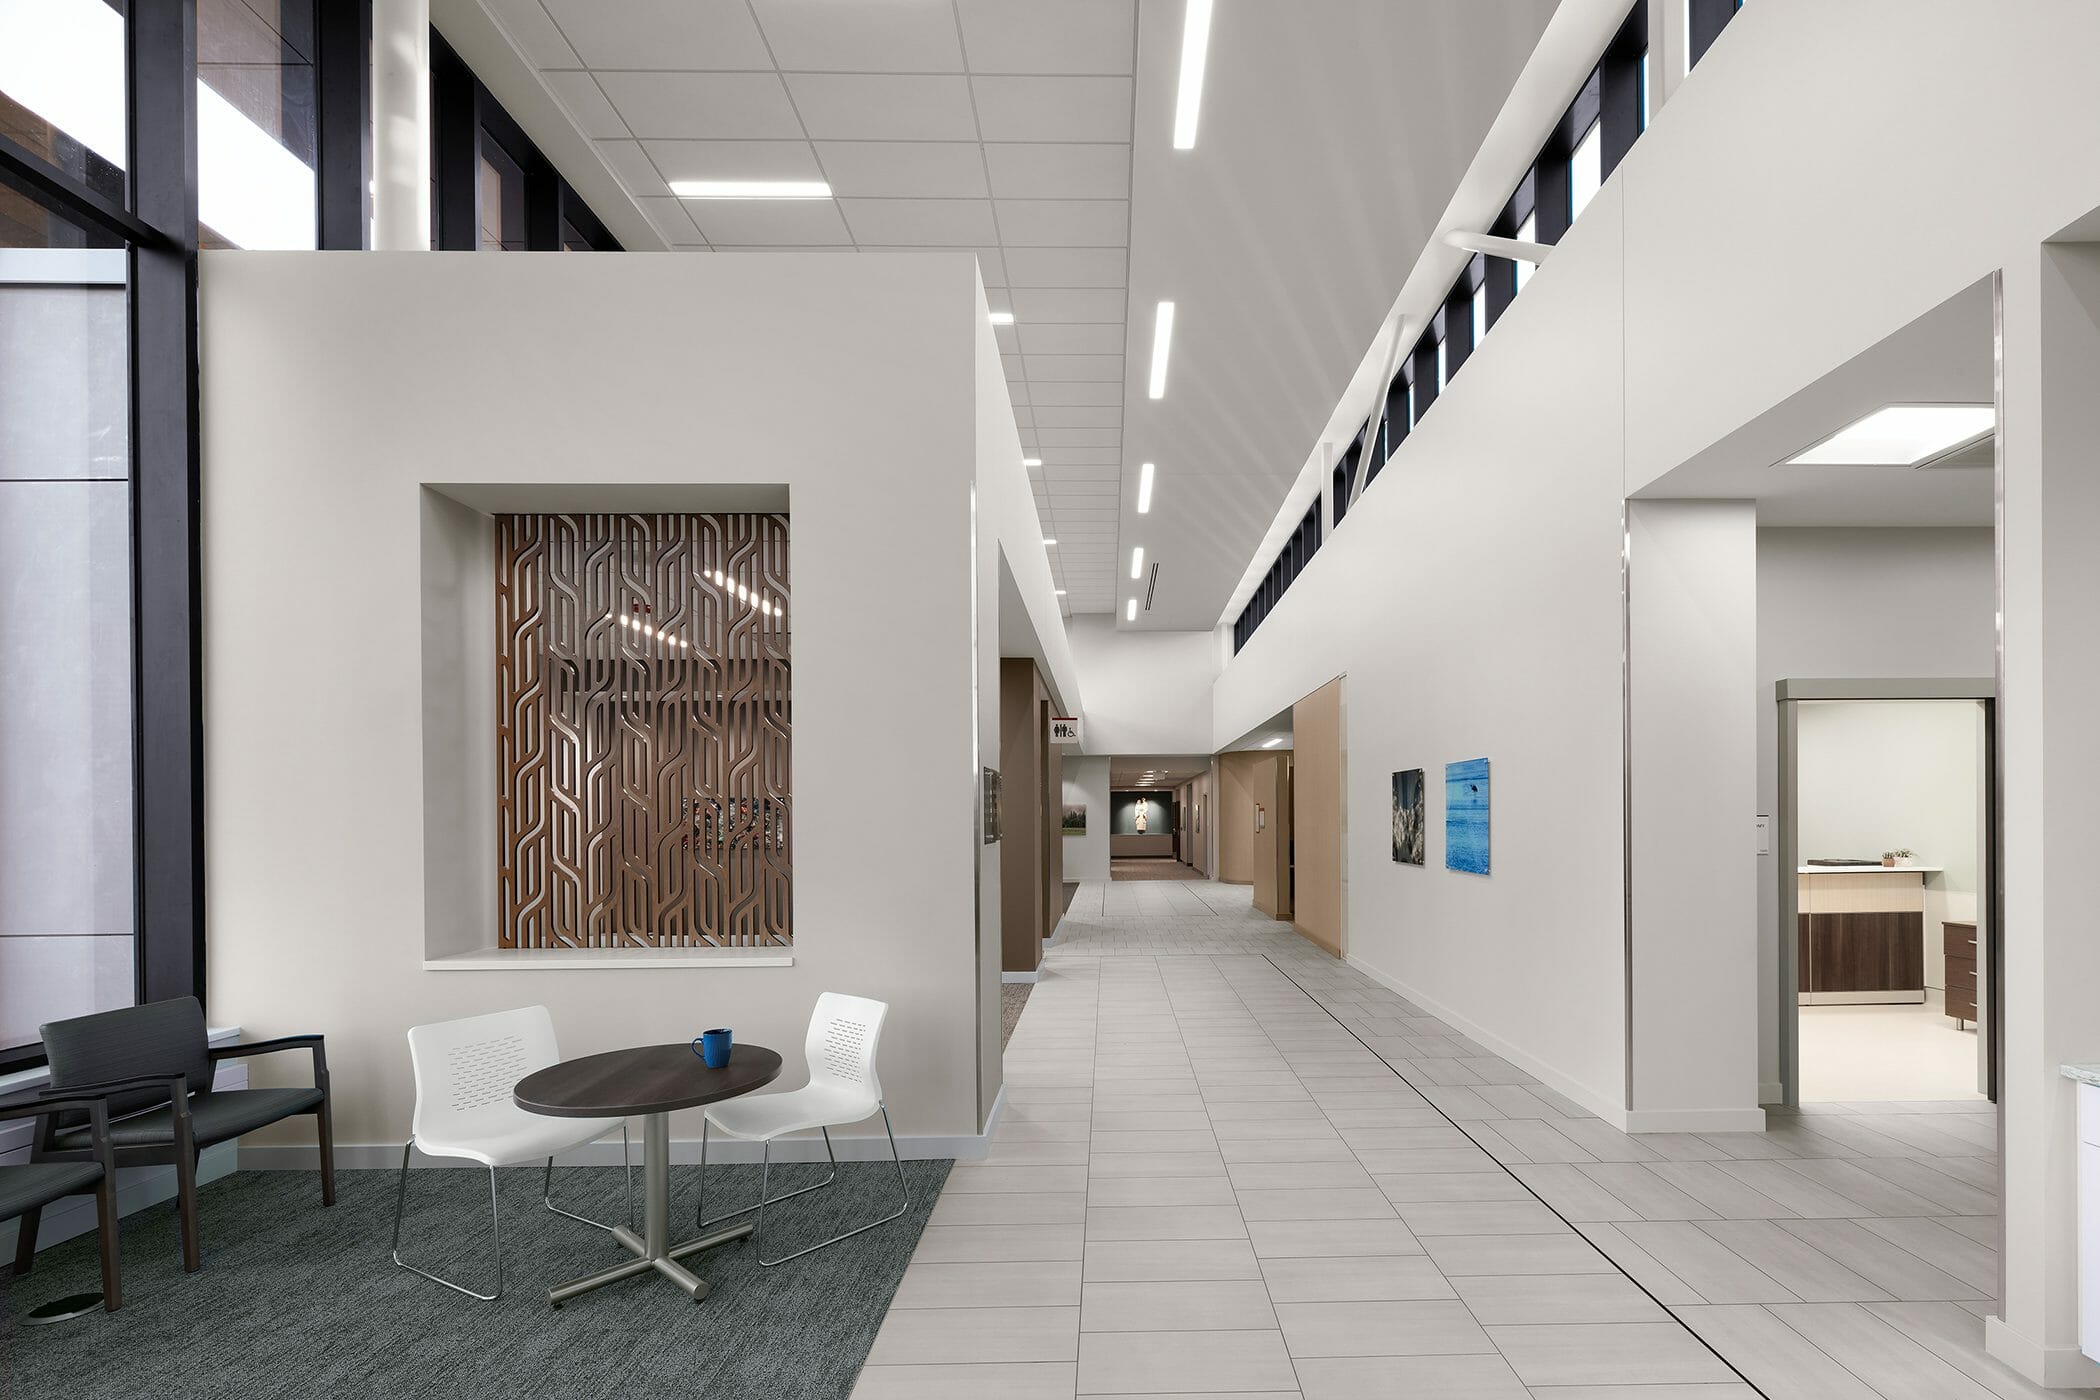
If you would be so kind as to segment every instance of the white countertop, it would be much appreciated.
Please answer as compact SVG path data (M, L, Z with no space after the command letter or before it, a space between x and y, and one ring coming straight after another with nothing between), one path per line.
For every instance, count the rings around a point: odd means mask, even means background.
M2100 1086L2100 1064L2077 1064L2067 1063L2060 1066L2060 1073L2065 1077L2087 1084Z
M1915 865L1885 866L1877 864L1852 866L1797 866L1798 873L1803 875L1854 874L1869 874L1940 873L1944 867Z

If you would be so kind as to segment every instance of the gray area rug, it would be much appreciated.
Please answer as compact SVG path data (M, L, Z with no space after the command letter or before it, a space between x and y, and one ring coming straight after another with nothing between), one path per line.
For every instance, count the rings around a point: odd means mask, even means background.
M666 1280L642 1276L549 1308L546 1287L630 1257L601 1231L550 1214L539 1204L540 1169L516 1166L499 1172L505 1266L504 1296L492 1304L473 1301L392 1266L389 1251L396 1173L339 1171L337 1205L322 1209L314 1173L239 1172L199 1191L206 1267L184 1276L172 1204L156 1206L123 1221L124 1307L55 1326L18 1327L17 1313L56 1296L100 1287L92 1234L43 1251L32 1273L0 1291L0 1394L11 1400L92 1400L444 1396L449 1400L658 1396L716 1400L843 1400L850 1392L951 1164L906 1162L912 1208L898 1221L774 1269L761 1269L748 1242L711 1251L686 1261L712 1288L697 1306ZM442 1168L411 1172L403 1257L487 1293L492 1282L486 1173ZM773 1258L895 1209L896 1177L890 1164L843 1164L836 1185L767 1212L766 1254ZM554 1173L555 1203L608 1223L625 1216L618 1170L570 1167ZM710 1167L707 1182L710 1214L756 1199L757 1167ZM697 1168L673 1168L673 1238L691 1236ZM820 1179L820 1165L776 1168L775 1194Z

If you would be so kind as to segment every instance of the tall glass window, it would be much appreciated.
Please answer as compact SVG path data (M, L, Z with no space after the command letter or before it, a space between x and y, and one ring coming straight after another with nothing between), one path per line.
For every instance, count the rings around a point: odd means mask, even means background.
M483 251L522 251L527 249L524 172L495 143L484 136L481 147L478 184L479 247Z
M262 249L312 249L317 246L315 0L200 0L197 6L199 246Z
M1484 277L1471 296L1471 312L1472 346L1477 349L1484 340L1489 328L1487 285Z
M1537 221L1535 213L1527 215L1517 230L1516 237L1519 241L1535 243L1537 239ZM1536 264L1518 259L1514 264L1514 278L1515 288L1520 291L1535 271Z
M1602 122L1593 122L1577 143L1570 158L1569 200L1571 224L1575 221L1598 192L1602 182L1601 147Z
M0 175L0 1052L36 1043L41 1022L131 1004L135 999L132 613L127 254L119 242L73 224Z
M1448 356L1447 339L1441 338L1437 341L1435 355L1437 388L1440 393L1448 384Z
M126 203L125 169L128 153L124 18L121 10L99 0L12 0L0 4L0 132L110 201Z

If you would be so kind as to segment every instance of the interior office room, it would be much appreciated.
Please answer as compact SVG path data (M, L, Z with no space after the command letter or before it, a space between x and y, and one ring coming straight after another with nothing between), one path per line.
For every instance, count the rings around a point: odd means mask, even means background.
M1056 0L0 0L0 1391L25 1397L588 1396L1605 1400L2017 1400L2100 1387L2100 943L2091 922L2100 523L2100 13L2058 0Z

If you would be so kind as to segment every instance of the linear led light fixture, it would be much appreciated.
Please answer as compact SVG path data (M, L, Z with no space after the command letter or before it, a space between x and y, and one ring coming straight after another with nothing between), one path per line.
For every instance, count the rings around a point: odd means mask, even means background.
M1175 315L1175 302L1162 301L1157 304L1148 393L1151 399L1158 400L1164 397L1172 333Z
M989 312L989 322L995 326L1009 326L1015 323L1014 313L1010 311L993 310Z
M1260 746L1264 749L1270 749L1279 746L1283 741L1282 736L1277 736L1266 741Z
M1043 464L1043 460L1038 457L1023 457L1022 462L1023 466L1029 468L1040 468Z
M1190 150L1195 146L1213 5L1212 0L1187 0L1185 11L1172 147L1178 150Z
M1045 537L1042 541L1043 545L1048 547L1057 545L1058 541L1055 537Z
M1985 439L1996 427L1995 409L1991 404L1918 403L1885 405L1785 460L1785 465L1919 467Z
M701 200L811 200L832 198L832 191L827 182L819 180L681 180L670 182L670 190L679 198Z
M1130 577L1136 579L1141 578L1144 555L1143 546L1133 547L1132 555Z
M1137 600L1133 597L1127 603L1125 616L1127 622L1135 622L1138 606Z
M1141 465L1136 506L1137 513L1146 514L1150 511L1155 469L1155 463L1146 462Z

